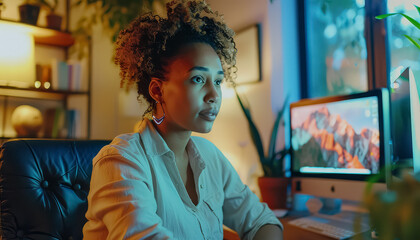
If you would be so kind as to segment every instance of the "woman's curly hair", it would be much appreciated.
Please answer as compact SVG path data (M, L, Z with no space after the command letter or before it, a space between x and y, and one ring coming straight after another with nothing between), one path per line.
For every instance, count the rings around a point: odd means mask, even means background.
M116 48L114 62L120 67L121 87L129 88L136 82L138 95L144 98L150 105L144 114L150 113L153 109L154 105L154 101L150 95L148 89L150 82L153 77L164 79L165 70L169 60L177 54L177 52L182 45L195 42L202 42L210 45L215 51L220 58L225 75L225 80L234 85L233 79L235 74L236 52L237 52L233 38L234 32L224 23L223 16L219 15L218 12L213 12L207 4L202 0L176 0L166 4L167 12L167 18L165 18L149 13L139 17L129 24L127 28L121 31L116 42Z

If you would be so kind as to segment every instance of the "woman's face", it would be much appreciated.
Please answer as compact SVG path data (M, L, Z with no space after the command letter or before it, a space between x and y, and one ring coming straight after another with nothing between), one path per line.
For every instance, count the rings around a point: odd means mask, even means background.
M162 89L163 104L166 114L165 120L168 127L174 130L185 130L206 133L210 131L218 113L221 105L222 96L221 89L221 85L224 75L220 60L213 48L207 44L203 43L192 43L184 46L180 49L178 54L170 61L167 67L166 81L163 82Z

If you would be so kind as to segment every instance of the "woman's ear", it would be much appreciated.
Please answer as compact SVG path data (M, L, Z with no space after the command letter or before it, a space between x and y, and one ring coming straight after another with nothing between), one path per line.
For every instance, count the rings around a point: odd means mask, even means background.
M152 98L157 102L162 102L162 82L160 79L156 78L152 78L150 83L149 86L149 93Z

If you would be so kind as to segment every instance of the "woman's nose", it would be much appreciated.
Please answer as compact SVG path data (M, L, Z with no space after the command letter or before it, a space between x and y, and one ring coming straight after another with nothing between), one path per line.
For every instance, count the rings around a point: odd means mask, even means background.
M205 97L205 102L210 103L217 103L220 99L220 89L217 89L217 86L213 83L209 83L207 89L208 89L207 93Z

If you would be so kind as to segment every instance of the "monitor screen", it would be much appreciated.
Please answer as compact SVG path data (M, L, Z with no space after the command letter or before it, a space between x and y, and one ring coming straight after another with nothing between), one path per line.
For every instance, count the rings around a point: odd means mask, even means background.
M303 100L290 104L290 119L292 155L292 177L310 177L331 179L364 180L373 175L377 175L390 159L389 134L389 98L387 89L380 89L362 93L342 96Z

